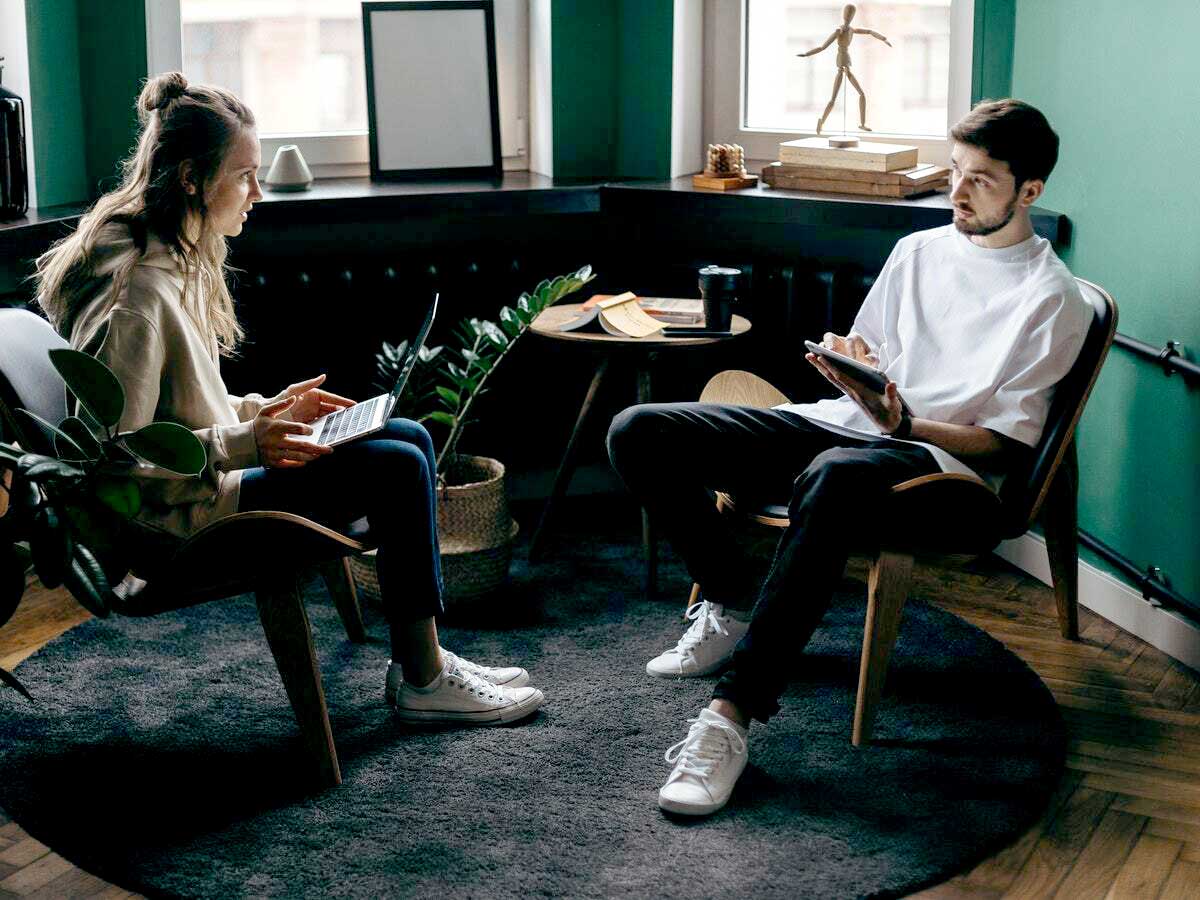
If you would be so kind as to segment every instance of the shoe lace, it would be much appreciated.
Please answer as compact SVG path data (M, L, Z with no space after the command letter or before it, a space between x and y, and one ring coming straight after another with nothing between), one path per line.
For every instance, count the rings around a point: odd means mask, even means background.
M664 755L665 762L676 764L676 771L682 774L690 774L705 778L711 775L715 768L730 752L744 753L746 749L745 740L732 725L698 719L689 719L690 727L687 737L668 748Z
M490 700L508 700L508 696L503 688L493 684L461 664L461 660L456 659L452 662L449 674L461 680L456 683L458 687Z
M682 655L690 653L696 645L700 643L709 631L725 635L729 634L715 613L713 605L706 600L695 605L687 612L685 616L693 622L677 643L675 650Z
M482 677L493 671L493 667L484 666L458 656L445 648L441 648L442 655L450 661L452 667L456 666L464 671L467 671L475 675Z

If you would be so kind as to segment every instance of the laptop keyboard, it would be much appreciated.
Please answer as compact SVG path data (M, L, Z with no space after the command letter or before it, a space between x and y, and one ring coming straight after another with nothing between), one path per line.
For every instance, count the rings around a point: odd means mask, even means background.
M368 428L373 420L373 414L376 406L383 398L377 397L370 400L328 415L318 436L317 443L324 444L331 444L337 441L354 436Z

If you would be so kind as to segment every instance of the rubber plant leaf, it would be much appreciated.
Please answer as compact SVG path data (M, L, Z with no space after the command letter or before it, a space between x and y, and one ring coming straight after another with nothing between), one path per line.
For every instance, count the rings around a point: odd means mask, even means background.
M122 436L126 447L144 460L167 470L189 476L198 474L204 470L206 463L206 452L203 445L193 432L179 424L170 422L157 422L143 427L134 432Z
M20 603L25 588L25 567L23 558L16 552L13 544L0 546L0 628L10 619Z
M44 503L33 513L29 538L35 571L44 586L53 589L62 584L74 550L74 543L70 531L52 506Z
M69 436L76 447L83 451L85 460L97 460L102 454L103 449L101 445L81 418L74 416L69 416L59 424L60 431ZM60 458L64 458L60 441L56 438L55 449L59 452Z
M90 355L79 351L64 348L49 351L50 360L81 405L102 425L108 428L116 426L120 420L124 408L125 398L120 382L108 367Z
M60 439L73 453L77 453L76 459L86 459L86 454L82 448L78 446L70 436L46 420L24 408L18 408L17 410L35 423L48 430L52 435L56 445Z
M110 477L101 477L97 479L95 486L95 495L103 504L120 515L129 518L135 517L141 509L141 494L138 485L132 478Z
M70 565L65 574L64 583L75 599L90 612L99 618L105 618L110 614L108 599L111 592L110 586L102 568L88 549L81 544L76 544Z

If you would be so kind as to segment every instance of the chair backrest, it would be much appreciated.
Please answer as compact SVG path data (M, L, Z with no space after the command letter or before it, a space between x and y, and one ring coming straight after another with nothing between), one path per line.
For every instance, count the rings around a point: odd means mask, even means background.
M1076 278L1082 293L1094 310L1094 318L1079 355L1071 369L1056 387L1042 435L1027 469L1023 472L1014 472L1005 480L1000 493L1005 517L1004 536L1010 538L1023 534L1035 521L1057 470L1069 448L1078 422L1115 335L1118 314L1115 302L1109 293L1095 283Z
M68 415L66 385L48 357L48 350L70 346L47 321L27 309L0 309L0 413L4 420L5 430L27 450L40 453L53 454L52 438L24 417L18 417L14 410L23 408L56 425Z

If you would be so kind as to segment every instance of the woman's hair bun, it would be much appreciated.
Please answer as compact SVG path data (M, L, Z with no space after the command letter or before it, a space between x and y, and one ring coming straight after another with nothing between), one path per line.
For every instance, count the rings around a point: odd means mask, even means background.
M188 81L181 72L167 72L148 79L143 88L138 100L138 108L140 113L145 114L161 109L171 101L183 95L188 90Z

